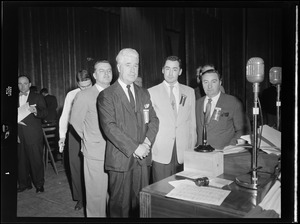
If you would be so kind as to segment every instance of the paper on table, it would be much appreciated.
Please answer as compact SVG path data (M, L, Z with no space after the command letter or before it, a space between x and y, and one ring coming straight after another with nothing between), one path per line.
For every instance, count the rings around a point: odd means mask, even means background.
M243 145L231 145L227 146L222 150L219 151L223 152L224 155L229 154L242 152L249 151L246 149L247 147Z
M28 102L18 108L18 123L28 116L31 112L29 110L29 104Z
M260 147L260 149L269 154L273 153L277 155L281 155L281 132L278 131L274 129L267 125L263 125L263 129ZM241 138L247 141L251 144L251 140L250 135L243 135L245 136L241 136ZM260 141L259 134L258 136L258 141ZM260 133L260 127L258 130L258 133Z
M166 196L167 197L190 201L197 202L205 203L215 205L221 205L222 203L231 191L227 190L225 190L209 187L200 187L182 183L169 192Z
M171 181L167 182L174 187L176 188L178 186L183 183L189 185L193 185L194 187L195 183L195 182L191 180L185 179L181 180Z

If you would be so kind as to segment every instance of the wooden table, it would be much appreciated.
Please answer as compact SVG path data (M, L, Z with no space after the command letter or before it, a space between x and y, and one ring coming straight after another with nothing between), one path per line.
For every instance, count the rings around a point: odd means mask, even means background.
M249 152L239 153L227 155L224 156L224 173L218 177L234 181L230 185L223 187L223 189L230 190L230 193L220 206L213 205L202 203L193 202L170 198L165 197L174 187L167 182L185 178L174 175L146 187L140 192L140 217L146 217L161 218L165 217L180 218L241 218L257 205L259 204L272 185L272 181L267 181L266 184L257 190L253 190L238 186L234 180L237 176L245 174L250 171L251 163L251 155ZM278 160L278 156L274 155L270 155L260 152L258 155L258 165L263 167L261 171L273 172Z

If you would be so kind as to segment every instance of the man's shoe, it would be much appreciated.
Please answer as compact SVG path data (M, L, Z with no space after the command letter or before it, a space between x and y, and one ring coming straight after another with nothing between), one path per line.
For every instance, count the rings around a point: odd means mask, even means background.
M44 192L44 187L42 185L40 188L39 186L36 190L36 193L43 192Z
M23 192L23 191L32 189L32 186L27 186L29 187L18 188L17 191L19 193Z
M77 211L82 209L83 205L82 201L78 201L74 209Z

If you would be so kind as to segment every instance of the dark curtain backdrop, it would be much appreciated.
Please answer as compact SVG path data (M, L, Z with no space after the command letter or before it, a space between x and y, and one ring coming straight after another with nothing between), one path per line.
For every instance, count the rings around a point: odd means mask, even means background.
M139 74L143 79L144 87L148 88L157 84L164 79L161 71L164 59L170 55L178 55L182 60L183 74L179 77L179 82L194 87L196 86L195 74L198 66L208 63L213 63L223 76L223 85L227 93L234 95L242 100L251 120L253 101L252 84L247 82L245 72L247 60L252 57L261 57L265 62L265 77L264 82L260 84L261 90L269 86L268 74L271 67L281 66L282 54L282 8L232 8L150 7L55 7L24 7L19 9L19 74L28 74L32 79L32 84L38 86L38 88L47 87L52 95L57 95L59 106L63 106L65 96L68 91L76 87L75 75L79 69L88 69L91 73L93 63L99 59L106 59L110 61L113 68L115 82L117 75L115 58L120 49L127 47L135 48L140 53L140 65Z
M116 67L115 59L120 47L120 17L117 12L111 12L91 8L61 7L29 7L19 9L19 56L18 60L19 74L25 74L32 78L32 85L36 85L39 90L44 87L49 89L50 94L55 95L58 100L59 107L63 106L64 100L67 92L77 87L76 84L76 74L79 70L86 69L93 73L93 65L96 60L106 59L110 61L114 69Z

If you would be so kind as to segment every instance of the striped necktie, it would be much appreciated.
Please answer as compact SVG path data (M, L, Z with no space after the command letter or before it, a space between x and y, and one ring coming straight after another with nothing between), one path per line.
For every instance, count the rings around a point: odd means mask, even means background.
M127 87L130 100L130 103L134 111L135 111L135 101L132 93L130 89L131 86L129 85L125 86Z
M211 103L212 99L210 98L209 97L207 104L206 104L205 119L205 124L208 124L210 120L211 108Z

